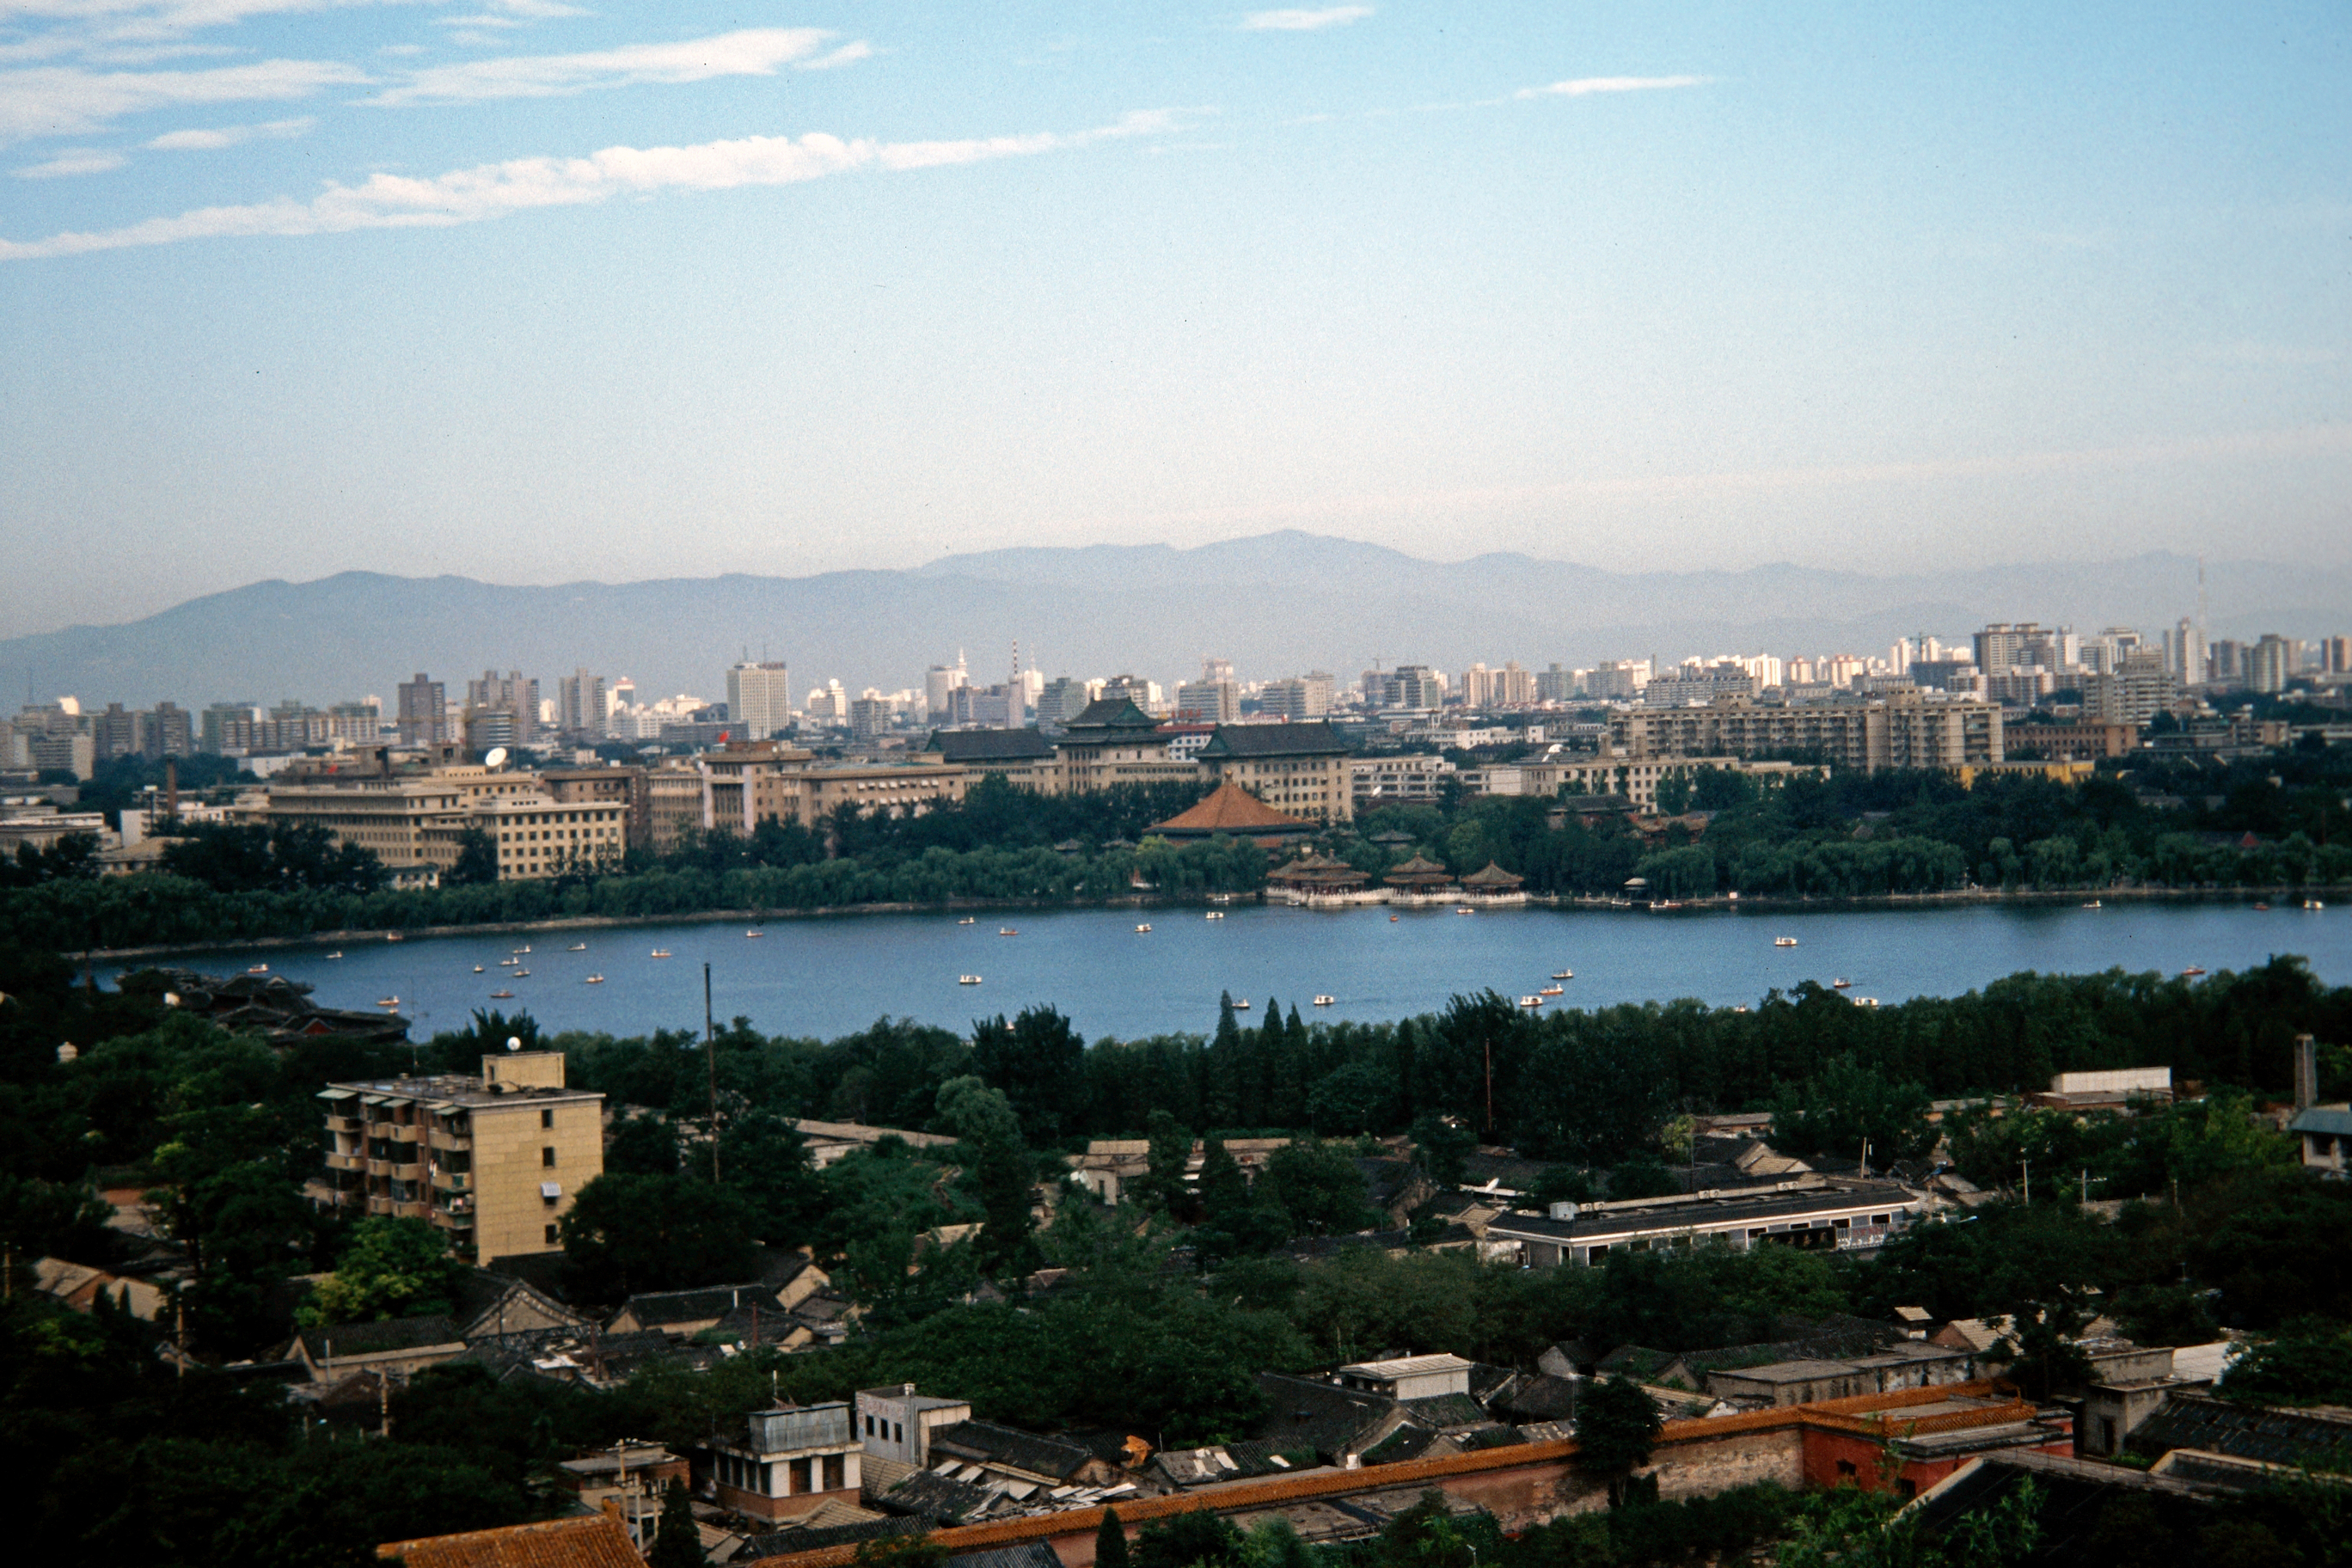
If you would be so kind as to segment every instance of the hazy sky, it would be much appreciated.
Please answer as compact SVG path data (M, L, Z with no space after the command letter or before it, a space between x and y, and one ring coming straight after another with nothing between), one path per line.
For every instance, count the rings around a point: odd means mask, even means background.
M129 617L252 578L362 568L523 582L893 566L1000 544L1209 540L1296 525L1453 559L1501 548L1625 569L1794 561L1870 570L2164 549L2352 560L2352 6L1374 4L1281 11L1166 5L621 5L551 0L0 0L0 636Z

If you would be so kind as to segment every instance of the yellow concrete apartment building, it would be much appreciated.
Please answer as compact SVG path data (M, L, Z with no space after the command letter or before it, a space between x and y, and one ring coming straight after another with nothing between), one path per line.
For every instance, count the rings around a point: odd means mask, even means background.
M562 1052L531 1051L486 1055L478 1079L449 1074L331 1085L320 1093L329 1135L324 1171L306 1189L314 1201L349 1213L423 1219L449 1234L454 1253L468 1262L560 1249L559 1224L581 1187L603 1172L603 1095L566 1088Z

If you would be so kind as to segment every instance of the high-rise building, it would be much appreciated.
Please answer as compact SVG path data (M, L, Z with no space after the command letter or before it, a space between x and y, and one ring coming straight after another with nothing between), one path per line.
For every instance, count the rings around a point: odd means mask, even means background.
M2298 663L2294 643L2277 634L2265 634L2245 653L2245 678L2248 688L2255 692L2274 693L2284 691Z
M936 664L927 671L925 689L929 716L936 721L946 721L950 717L952 706L952 691L969 686L969 675L963 656L960 650L957 665L950 667Z
M1043 683L1034 704L1037 721L1041 725L1057 727L1075 717L1099 694L1100 684L1065 677ZM940 715L940 710L933 708L932 712L935 721Z
M500 676L494 670L486 670L480 679L467 681L466 706L469 735L475 724L474 714L490 710L502 711L509 716L513 740L498 743L529 746L536 741L541 700L538 679L526 678L518 670Z
M2327 673L2342 673L2352 672L2352 637L2334 636L2321 639L2321 668Z
M1537 672L1534 677L1537 700L1541 702L1564 703L1570 701L1575 697L1577 683L1574 671L1564 668L1559 662L1553 662L1544 670Z
M606 707L603 677L593 675L583 667L559 680L557 728L567 736L599 740L606 734Z
M850 700L849 721L853 738L861 742L872 742L888 731L891 718L891 705L877 689L867 689L862 695Z
M2136 649L2124 655L2114 671L2084 675L2080 683L2085 721L2144 724L2171 708L2176 692L2175 677L2164 655L2154 650Z
M740 662L727 670L726 682L729 723L735 738L750 741L768 740L790 730L792 705L789 665L782 661Z
M110 702L104 710L91 717L91 731L94 760L101 762L117 757L141 754L145 749L146 713L127 710L119 702Z
M1269 681L1260 689L1259 701L1261 713L1296 722L1321 717L1330 712L1334 692L1334 679L1328 672L1316 671L1302 677Z
M1391 677L1391 695L1393 706L1408 710L1433 710L1443 705L1445 698L1445 681L1442 674L1430 667L1408 664L1398 666Z
M446 715L446 703L445 683L430 679L424 672L417 672L410 682L402 683L397 689L397 723L400 743L412 747L436 744L453 738L447 733Z
M2184 617L2164 635L2164 652L2168 665L2179 687L2187 687L2203 684L2209 678L2208 653L2202 633L2192 619Z
M147 715L142 752L150 759L192 755L194 750L192 715L170 701L162 701Z
M1232 723L1240 717L1239 685L1228 679L1208 679L1181 683L1176 688L1174 718L1180 722L1197 723Z

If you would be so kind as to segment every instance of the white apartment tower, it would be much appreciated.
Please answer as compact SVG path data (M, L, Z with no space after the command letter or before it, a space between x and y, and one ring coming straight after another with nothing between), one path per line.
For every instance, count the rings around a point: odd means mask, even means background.
M793 700L788 663L782 661L741 662L729 668L726 675L726 699L730 730L736 739L751 741L767 740L790 729Z

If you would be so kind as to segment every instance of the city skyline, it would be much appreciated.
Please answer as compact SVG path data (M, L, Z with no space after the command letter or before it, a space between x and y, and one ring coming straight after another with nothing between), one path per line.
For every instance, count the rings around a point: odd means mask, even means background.
M1461 558L1509 548L1627 571L1659 560L1879 567L2234 547L2273 559L2346 564L2352 454L2339 244L2348 155L2339 10L1824 10L1804 24L1693 8L1620 16L1389 4L1275 13L1044 7L940 21L906 11L247 6L123 0L100 8L0 7L0 501L13 541L0 630L121 619L253 579L363 569L533 581L900 566L1003 545L1202 541L1286 524Z

